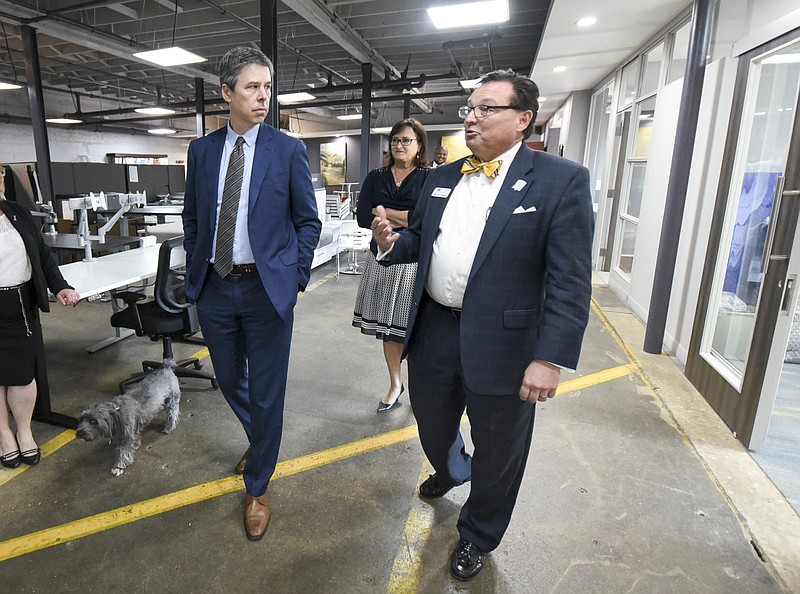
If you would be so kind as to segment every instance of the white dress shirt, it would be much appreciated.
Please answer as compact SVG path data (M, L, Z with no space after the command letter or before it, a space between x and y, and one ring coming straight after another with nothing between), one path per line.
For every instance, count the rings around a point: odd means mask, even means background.
M244 166L242 185L235 227L233 249L233 264L240 264L254 263L255 259L249 242L248 227L249 189L255 150L255 145L260 125L256 125L243 134ZM239 136L228 124L226 138L221 159L217 198L217 222L219 222L219 216L227 171L230 157ZM215 261L216 245L217 238L215 228L212 263Z
M0 216L0 261L4 265L0 269L0 287L8 287L17 286L30 280L32 275L32 267L22 238L7 216Z
M503 163L496 177L491 179L481 170L471 174L464 174L453 190L440 222L438 235L433 245L433 252L429 271L426 281L426 289L431 297L440 304L461 309L467 282L487 219L501 188L513 160L522 145L520 141L496 158Z

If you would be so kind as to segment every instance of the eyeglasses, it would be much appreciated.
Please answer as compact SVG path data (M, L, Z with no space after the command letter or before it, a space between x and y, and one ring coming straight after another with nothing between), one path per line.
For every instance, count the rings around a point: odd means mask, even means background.
M415 138L406 138L408 137L401 138L393 137L390 142L391 146L396 146L401 143L404 146L409 146L413 142L418 140Z
M502 110L507 109L520 110L521 108L514 106L478 105L474 106L463 106L458 109L458 116L462 119L466 119L473 110L477 119L481 119L485 118L495 112L495 110Z

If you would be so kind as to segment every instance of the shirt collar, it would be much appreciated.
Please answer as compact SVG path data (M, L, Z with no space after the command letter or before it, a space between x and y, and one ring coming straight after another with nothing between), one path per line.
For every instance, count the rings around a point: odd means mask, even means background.
M256 124L250 129L248 131L241 135L244 139L245 144L249 147L255 143L259 132L260 125ZM227 129L226 140L231 146L235 145L237 139L240 135L235 132L228 123Z

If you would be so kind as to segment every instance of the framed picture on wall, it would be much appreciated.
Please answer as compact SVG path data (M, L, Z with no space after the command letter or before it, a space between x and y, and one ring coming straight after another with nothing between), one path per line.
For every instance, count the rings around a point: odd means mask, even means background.
M325 184L329 186L342 184L347 182L346 157L346 144L343 140L338 142L324 143L320 144L320 170L322 175L325 180Z

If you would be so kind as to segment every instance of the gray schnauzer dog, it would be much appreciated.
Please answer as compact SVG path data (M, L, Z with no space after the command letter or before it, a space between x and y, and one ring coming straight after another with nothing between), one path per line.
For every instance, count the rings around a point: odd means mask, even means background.
M155 416L161 408L167 409L167 421L161 432L170 434L177 425L179 414L180 392L179 382L173 371L174 363L168 360L163 368L148 374L140 381L127 389L124 393L110 401L92 405L82 412L78 420L77 437L86 441L92 441L98 438L107 439L109 443L116 445L117 459L110 471L116 476L121 475L128 466L133 463L135 452L141 444L141 431Z

